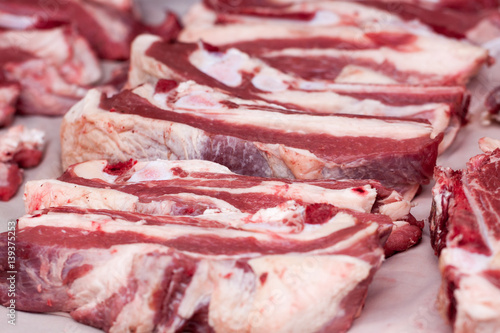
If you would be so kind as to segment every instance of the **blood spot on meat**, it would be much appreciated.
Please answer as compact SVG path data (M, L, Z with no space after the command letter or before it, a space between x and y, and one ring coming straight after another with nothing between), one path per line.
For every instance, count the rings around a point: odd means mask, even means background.
M185 171L181 168L179 167L175 167L171 169L172 174L181 178L184 178L188 176L188 172Z
M125 162L120 162L112 164L108 164L104 169L103 171L111 175L121 176L131 169L137 162L136 160L131 159Z
M178 84L175 80L160 79L157 83L155 88L155 92L156 94L161 93L167 93L174 89L178 86Z
M325 223L329 220L335 215L335 211L333 206L326 204L314 203L316 204L309 204L306 208L306 212L305 223L312 224L321 224Z
M268 275L268 273L266 272L262 274L259 277L259 278L261 285L264 285L267 279Z
M361 194L366 194L366 193L365 189L364 189L360 187L352 189L353 191Z
M220 52L220 49L218 47L211 44L207 43L203 41L202 40L201 44L204 49L208 52Z

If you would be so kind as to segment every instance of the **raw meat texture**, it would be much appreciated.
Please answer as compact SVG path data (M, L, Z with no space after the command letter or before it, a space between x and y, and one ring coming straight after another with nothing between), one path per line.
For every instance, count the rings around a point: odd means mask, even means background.
M132 11L134 6L134 1L132 0L88 0L97 3L99 3L103 5L110 6L114 7L123 11Z
M364 9L361 17L375 19L375 23L380 20L384 24L399 21L393 17L398 17L413 25L417 19L432 28L435 32L456 38L467 38L475 43L482 44L492 39L500 37L500 14L498 10L499 2L495 0L475 1L434 1L402 0L353 0L351 1L379 10ZM236 15L278 17L307 20L312 17L311 6L322 6L329 2L331 7L339 1L290 0L248 1L240 1L236 4L227 1L213 0L205 0L204 5L216 11L217 15L211 14L212 18L216 18L218 23L231 23L241 21ZM359 25L359 17L353 16ZM204 14L204 18L209 19L210 15ZM202 13L197 8L194 13ZM245 20L251 19L248 16Z
M0 163L13 162L24 168L30 168L39 164L43 155L44 141L44 134L42 131L35 129L28 129L21 125L11 127L5 132L0 135Z
M242 16L219 20L216 14L205 8L209 13L205 15L200 6L196 7L186 20L186 27L179 36L179 40L185 42L196 42L200 40L223 49L234 47L253 56L259 57L272 66L287 73L292 73L307 79L332 79L338 82L393 84L402 83L421 85L456 85L465 84L488 59L487 51L467 43L433 33L423 26L413 22L406 22L384 11L379 11L356 3L336 1L324 1L307 3L284 8L280 7L268 8L265 13L246 19Z
M16 306L18 310L37 312L68 311L75 320L111 332L131 331L154 332L214 331L219 332L311 332L326 331L345 332L361 311L369 284L383 259L382 246L390 230L390 218L384 215L361 213L324 204L290 204L278 206L272 213L253 214L247 221L244 213L208 214L197 216L156 216L107 210L93 210L70 207L53 208L20 218L16 235L17 263L16 288ZM8 284L4 278L0 284L0 301L6 305ZM6 275L9 269L5 253L0 258L0 275ZM0 239L2 251L6 252L6 233ZM120 167L110 167L111 175L120 175ZM228 214L235 218L223 218Z
M428 182L434 167L442 134L436 134L427 122L389 118L348 115L322 115L291 112L283 107L270 105L264 102L243 100L191 82L181 83L177 88L175 81L159 81L156 86L145 84L131 91L127 90L110 98L105 97L94 89L66 115L63 121L61 133L63 167L86 160L103 159L114 161L164 159L202 159L219 163L239 174L268 177L307 179L378 179L387 187L414 189Z
M17 191L22 182L22 168L29 168L38 165L42 159L44 142L44 133L35 129L28 129L21 126L15 126L10 128L6 131L0 134L0 200L5 201L9 200Z
M453 326L455 332L495 332L500 330L500 267L499 263L500 253L500 230L498 192L500 181L498 170L500 166L500 149L492 149L499 141L482 139L481 146L488 152L471 158L464 170L455 171L448 168L438 167L435 172L436 184L433 189L433 205L430 222L432 244L439 257L439 263L442 276L442 284L438 298L440 308L443 315Z
M66 27L52 29L23 31L6 31L0 32L0 49L2 53L0 60L2 67L0 79L5 82L16 82L22 87L17 105L19 111L27 114L62 115L78 100L84 96L89 86L99 80L102 74L99 62L85 40L72 30Z
M0 162L0 201L7 201L15 195L18 189L22 182L23 173L16 163L8 163Z
M190 80L225 91L235 96L250 100L260 99L277 104L299 112L324 114L331 113L354 114L387 117L426 119L433 125L435 132L446 134L440 146L440 152L444 151L451 143L465 120L467 112L467 101L464 97L464 87L428 87L401 85L373 85L345 83L336 83L326 80L307 80L283 73L236 49L230 49L224 52L213 50L202 44L174 44L163 42L157 37L144 35L137 38L133 44L128 87L135 87L145 82L155 83L160 79L168 78L183 81Z
M174 38L181 28L175 14L167 13L164 21L157 26L147 26L139 22L134 16L127 3L117 4L125 8L121 9L111 5L105 4L109 1L70 0L53 4L40 2L35 0L17 0L13 1L3 0L0 4L0 27L7 29L16 29L20 30L33 29L42 29L46 27L65 25L71 25L87 40L97 53L100 58L118 60L128 59L130 50L130 43L138 34L147 32L157 34L168 40Z
M430 26L435 32L459 39L466 38L477 44L483 44L489 41L500 37L500 13L498 9L500 3L496 0L474 1L431 1L371 0L366 1L362 0L353 0L367 5L393 12L406 20L418 20Z
M350 209L358 212L388 215L395 224L385 247L386 256L406 250L420 240L423 224L410 215L410 203L395 191L385 188L375 181L345 181L323 180L299 181L241 176L233 173L223 166L210 162L197 160L183 161L122 162L114 166L101 160L85 162L71 166L58 180L31 181L26 184L24 196L27 213L32 214L41 209L65 206L73 206L89 209L103 209L157 215L173 215L201 216L217 214L229 214L233 220L228 222L231 226L236 225L233 214L243 213L261 217L293 202L303 204L330 204L342 209ZM256 219L248 218L251 222Z
M437 9L452 8L462 10L467 10L493 8L500 6L500 2L497 0L373 0L357 0L358 2L365 3L377 2L389 4L393 4L397 3L402 4L410 4L432 9L437 10ZM227 0L203 0L204 3L209 6L223 11L240 10L242 9L246 11L262 9L268 7L285 7L288 5L293 4L313 2L319 2L322 0L261 0L257 1L249 0L240 0L237 5ZM392 9L397 12L397 7ZM388 6L389 11L392 7Z
M0 128L11 124L16 110L16 105L20 92L20 85L13 83L0 83Z

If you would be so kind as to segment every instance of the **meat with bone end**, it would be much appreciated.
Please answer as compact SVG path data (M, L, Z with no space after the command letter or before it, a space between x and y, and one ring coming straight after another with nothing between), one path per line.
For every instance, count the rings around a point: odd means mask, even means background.
M30 114L59 115L63 114L78 100L84 96L89 86L101 79L102 71L99 63L86 41L72 30L66 27L52 29L23 31L0 31L0 49L2 53L0 60L2 66L1 77L2 81L17 82L21 87L18 103L19 112Z
M292 73L307 79L331 79L337 82L394 84L401 83L420 85L458 85L466 83L489 58L486 50L468 43L433 33L424 26L406 22L384 11L375 11L369 7L347 2L327 2L310 3L298 6L299 13L308 7L309 19L289 17L288 9L274 8L276 12L259 19L241 22L207 25L205 17L199 22L190 20L178 38L184 42L196 42L202 40L223 50L233 46L253 56L259 57L272 66L287 73ZM287 20L279 19L280 13L286 16Z
M420 240L423 223L417 221L410 213L411 204L395 191L385 188L375 181L356 181L312 180L304 181L251 177L234 174L224 167L211 162L197 160L181 161L170 161L158 160L149 162L123 162L113 165L103 161L91 161L73 165L57 180L47 180L31 181L26 184L24 195L27 213L32 214L39 210L53 207L70 206L92 209L105 209L154 215L190 216L241 213L263 216L274 211L278 213L279 207L290 202L309 204L330 204L343 209L350 209L358 212L388 215L394 223L393 230L385 246L386 255L406 250ZM226 222L231 226L238 225L234 220ZM277 224L282 224L278 217Z
M127 3L122 3L126 10L121 9L111 4L106 4L106 1L70 0L56 3L55 5L34 0L16 0L14 1L0 1L0 26L6 29L23 30L43 29L47 27L69 25L88 41L99 57L104 59L121 60L128 59L130 51L130 44L135 37L142 33L155 33L167 40L175 38L180 29L180 25L175 14L167 13L163 22L156 26L145 25L135 18Z
M450 145L464 121L467 113L467 100L464 96L464 88L455 86L449 87L428 87L401 85L375 85L344 83L337 83L327 80L305 80L299 77L286 74L267 65L259 59L250 56L236 49L224 50L211 49L202 43L197 44L167 43L154 36L141 36L134 41L132 49L131 66L127 87L135 87L145 82L156 83L158 79L191 80L226 91L232 95L251 100L265 100L303 113L337 113L404 118L427 119L433 126L436 133L445 133L439 149L441 153Z
M500 240L499 201L497 193L500 186L498 170L500 161L500 149L494 149L495 140L481 139L481 145L486 152L470 159L465 169L456 171L449 168L440 167L435 170L436 184L433 188L433 205L430 222L432 244L439 257L439 264L442 276L442 283L438 298L440 309L443 315L453 327L455 332L494 332L500 330L500 263Z
M390 219L384 215L359 213L349 210L338 209L330 205L295 205L280 206L278 215L293 217L295 225L278 227L271 219L278 214L261 215L241 225L228 226L222 214L206 214L198 216L156 216L107 210L91 210L72 207L54 208L20 218L16 232L17 264L16 306L18 310L37 312L67 311L78 321L107 331L178 332L199 329L218 331L277 332L315 332L323 330L345 332L362 308L368 287L383 258L382 245L390 228ZM4 273L8 270L5 256L0 256L0 265ZM0 298L3 303L8 302L7 293L2 291ZM9 285L2 281L0 289L6 291ZM230 212L237 219L241 214Z
M256 176L303 179L378 179L386 186L400 188L408 191L428 182L432 174L442 134L434 134L431 126L421 121L401 120L390 118L347 115L319 115L290 112L284 108L264 103L238 99L208 87L186 82L171 90L162 84L154 86L146 84L131 91L125 91L108 99L96 90L92 91L65 116L61 131L63 168L82 161L97 159L106 159L116 162L131 159L145 160L158 159L203 159L223 164L236 173Z
M0 134L0 200L5 201L9 200L17 191L22 182L22 172L21 168L29 168L38 165L42 159L44 142L44 133L35 129L28 129L20 125L12 127Z

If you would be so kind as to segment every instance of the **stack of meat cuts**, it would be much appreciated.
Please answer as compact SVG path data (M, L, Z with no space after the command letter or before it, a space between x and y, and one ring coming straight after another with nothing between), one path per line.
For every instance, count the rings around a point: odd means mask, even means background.
M89 87L99 84L104 77L98 59L128 59L131 40L141 32L157 33L168 39L174 37L180 28L174 14L168 14L163 24L157 27L148 27L139 22L134 16L130 2L124 2L81 0L56 1L16 0L15 1L1 0L0 5L0 48L2 55L0 61L2 68L0 75L0 82L18 83L21 89L17 107L21 112L29 114L62 115L78 100L84 96ZM5 112L1 112L0 123L5 123L4 116ZM1 104L2 111L6 108Z
M20 310L42 312L64 311L80 322L112 332L138 331L145 332L270 332L345 332L362 308L368 287L384 256L384 251L403 250L414 243L415 220L409 213L410 204L398 194L373 181L296 181L240 176L217 164L205 161L157 161L148 162L126 162L112 165L105 161L92 161L71 166L58 180L28 182L25 194L27 211L32 214L18 219L17 244L16 308ZM7 282L1 282L0 296L3 303L7 302ZM8 271L6 254L2 252L0 266L4 274ZM2 234L0 250L6 251L6 234Z
M16 110L25 114L50 115L61 115L65 113L93 87L105 85L107 92L114 91L116 86L122 86L125 75L116 72L106 75L101 67L100 59L117 60L129 59L130 45L134 37L145 32L158 34L167 40L176 36L180 27L175 15L169 13L162 24L152 27L141 24L131 1L85 0L53 1L21 0L0 0L0 127L11 125ZM2 193L0 200L9 200L21 182L21 172L14 163L0 168L0 174ZM12 143L7 139L9 135L0 137L0 155L11 152ZM106 81L107 76L112 77Z
M439 303L442 313L453 326L455 332L496 332L500 330L500 229L498 192L500 187L500 175L498 171L500 167L500 141L488 139L481 139L481 148L486 153L473 157L468 163L466 169L457 171L442 167L436 169L436 184L433 189L433 207L431 215L431 228L432 244L436 252L440 257L440 268L442 275L442 284L439 296Z
M62 163L66 171L58 180L29 181L25 189L26 215L17 221L16 309L34 312L68 312L76 321L112 332L346 332L362 309L369 284L385 256L406 250L421 240L423 224L410 214L410 201L432 177L438 155L448 148L467 119L469 97L464 86L490 58L486 50L473 44L441 35L419 22L383 10L353 1L238 1L208 0L191 7L176 41L149 34L140 35L132 43L129 74L124 90L112 95L100 89L88 89L102 76L94 53L111 60L129 57L124 47L138 31L152 31L129 24L134 14L130 1L69 0L55 9L53 17L39 21L28 0L15 2L0 22L19 33L56 33L73 37L83 52L67 52L57 60L58 67L44 66L61 89L70 91L68 105L84 95L64 117L61 130ZM14 80L22 88L18 106L37 99L24 86L49 86L31 80L27 71ZM6 234L0 236L0 277L8 273ZM171 20L153 31L163 36L177 33L176 20ZM84 13L69 26L59 24L80 9ZM7 305L7 282L0 282L0 301ZM5 67L20 72L32 60ZM35 50L23 49L28 60ZM434 2L432 8L445 8Z
M185 19L186 27L179 36L181 42L169 43L149 35L139 36L133 44L128 89L110 99L92 90L65 118L62 131L63 162L65 166L91 159L105 158L117 162L133 159L206 159L228 166L232 171L248 175L309 179L379 179L384 185L397 188L412 197L419 185L428 183L437 155L451 143L465 116L464 85L488 58L487 52L479 47L438 35L418 23L409 23L389 13L350 2L327 2L285 6L265 7L266 11L246 12L245 1L230 13L216 11L217 7L211 2L195 5Z

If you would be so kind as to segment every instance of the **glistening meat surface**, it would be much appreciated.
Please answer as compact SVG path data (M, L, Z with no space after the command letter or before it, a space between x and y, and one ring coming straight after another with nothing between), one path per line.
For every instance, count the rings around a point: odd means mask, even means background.
M256 100L262 100L283 106L296 112L326 114L351 114L420 119L426 119L432 124L436 133L444 133L445 136L440 146L440 152L444 151L451 143L466 117L468 99L464 97L464 88L459 86L447 87L428 87L401 85L372 85L347 83L343 84L325 80L307 80L281 72L258 59L233 48L223 51L205 44L167 43L154 36L141 36L135 40L132 49L131 67L127 87L135 87L145 82L154 83L162 79L172 79L182 81L190 80L225 91L234 96L249 100L247 104L254 104ZM308 64L307 68L315 68L314 64Z
M213 220L213 225L247 228L253 229L252 223L273 221L271 229L294 228L300 231L303 227L294 216L299 205L314 205L307 209L312 210L315 204L329 204L341 209L348 209L362 213L382 214L390 218L394 225L393 230L385 247L386 256L405 250L420 241L422 224L410 214L410 203L395 191L385 188L375 181L344 181L324 180L296 181L242 176L232 173L225 167L206 161L164 161L158 160L151 162L129 162L112 165L104 161L91 161L73 165L57 180L30 181L26 185L24 194L27 212L32 214L41 209L67 206L94 209L104 209L125 212L134 212L157 216L196 216L207 225L211 225L210 218L217 217L217 221ZM191 224L196 223L196 219L186 219L186 223ZM383 224L388 222L383 218L378 221Z
M166 92L150 85L144 85L132 91L125 91L108 99L96 91L92 91L66 115L62 127L62 153L64 166L91 159L108 159L114 161L125 161L129 159L203 159L223 164L236 173L258 176L305 179L378 179L386 186L413 187L427 183L432 173L442 135L433 133L432 127L424 122L387 118L347 115L318 115L289 112L281 107L264 106L260 108L246 107L246 102L206 87L187 82L172 90Z
M287 332L313 332L323 330L346 331L362 307L368 286L383 257L381 246L387 236L387 224L372 223L376 215L332 210L320 220L308 218L307 210L300 213L304 228L299 231L292 229L269 231L268 221L256 222L253 229L217 227L217 214L205 217L213 223L185 224L184 220L201 219L201 217L154 217L136 213L85 210L68 207L48 210L36 215L20 218L17 231L18 265L17 307L22 310L40 312L65 311L78 321L109 331L140 330L147 332L173 331L180 332L191 326L210 331ZM283 298L276 299L276 289ZM0 284L1 289L8 288L7 284Z
M305 10L309 15L309 19L287 17L294 10L285 6L268 9L272 14L241 21L238 17L234 20L218 24L215 13L200 14L204 11L198 7L194 7L192 14L187 16L187 25L178 39L184 42L195 42L202 40L223 49L231 47L235 47L251 55L259 57L272 66L285 72L294 74L306 79L330 79L338 82L365 83L403 83L421 85L448 85L465 84L487 60L488 56L485 50L467 43L432 33L424 26L405 21L385 11L378 11L368 7L348 2L333 2L325 1L296 6L295 10L302 14ZM303 66L304 62L310 62L309 66ZM280 20L280 14L285 15Z
M500 159L500 148L494 146L499 141L482 139L481 144L486 153L471 158L464 170L455 171L448 168L438 168L435 173L436 183L433 189L433 206L430 223L432 244L440 259L440 268L442 276L442 283L438 300L442 314L453 326L455 332L493 332L500 329L499 301L500 297L500 267L498 263L500 244L500 230L498 192L500 181L498 174Z

